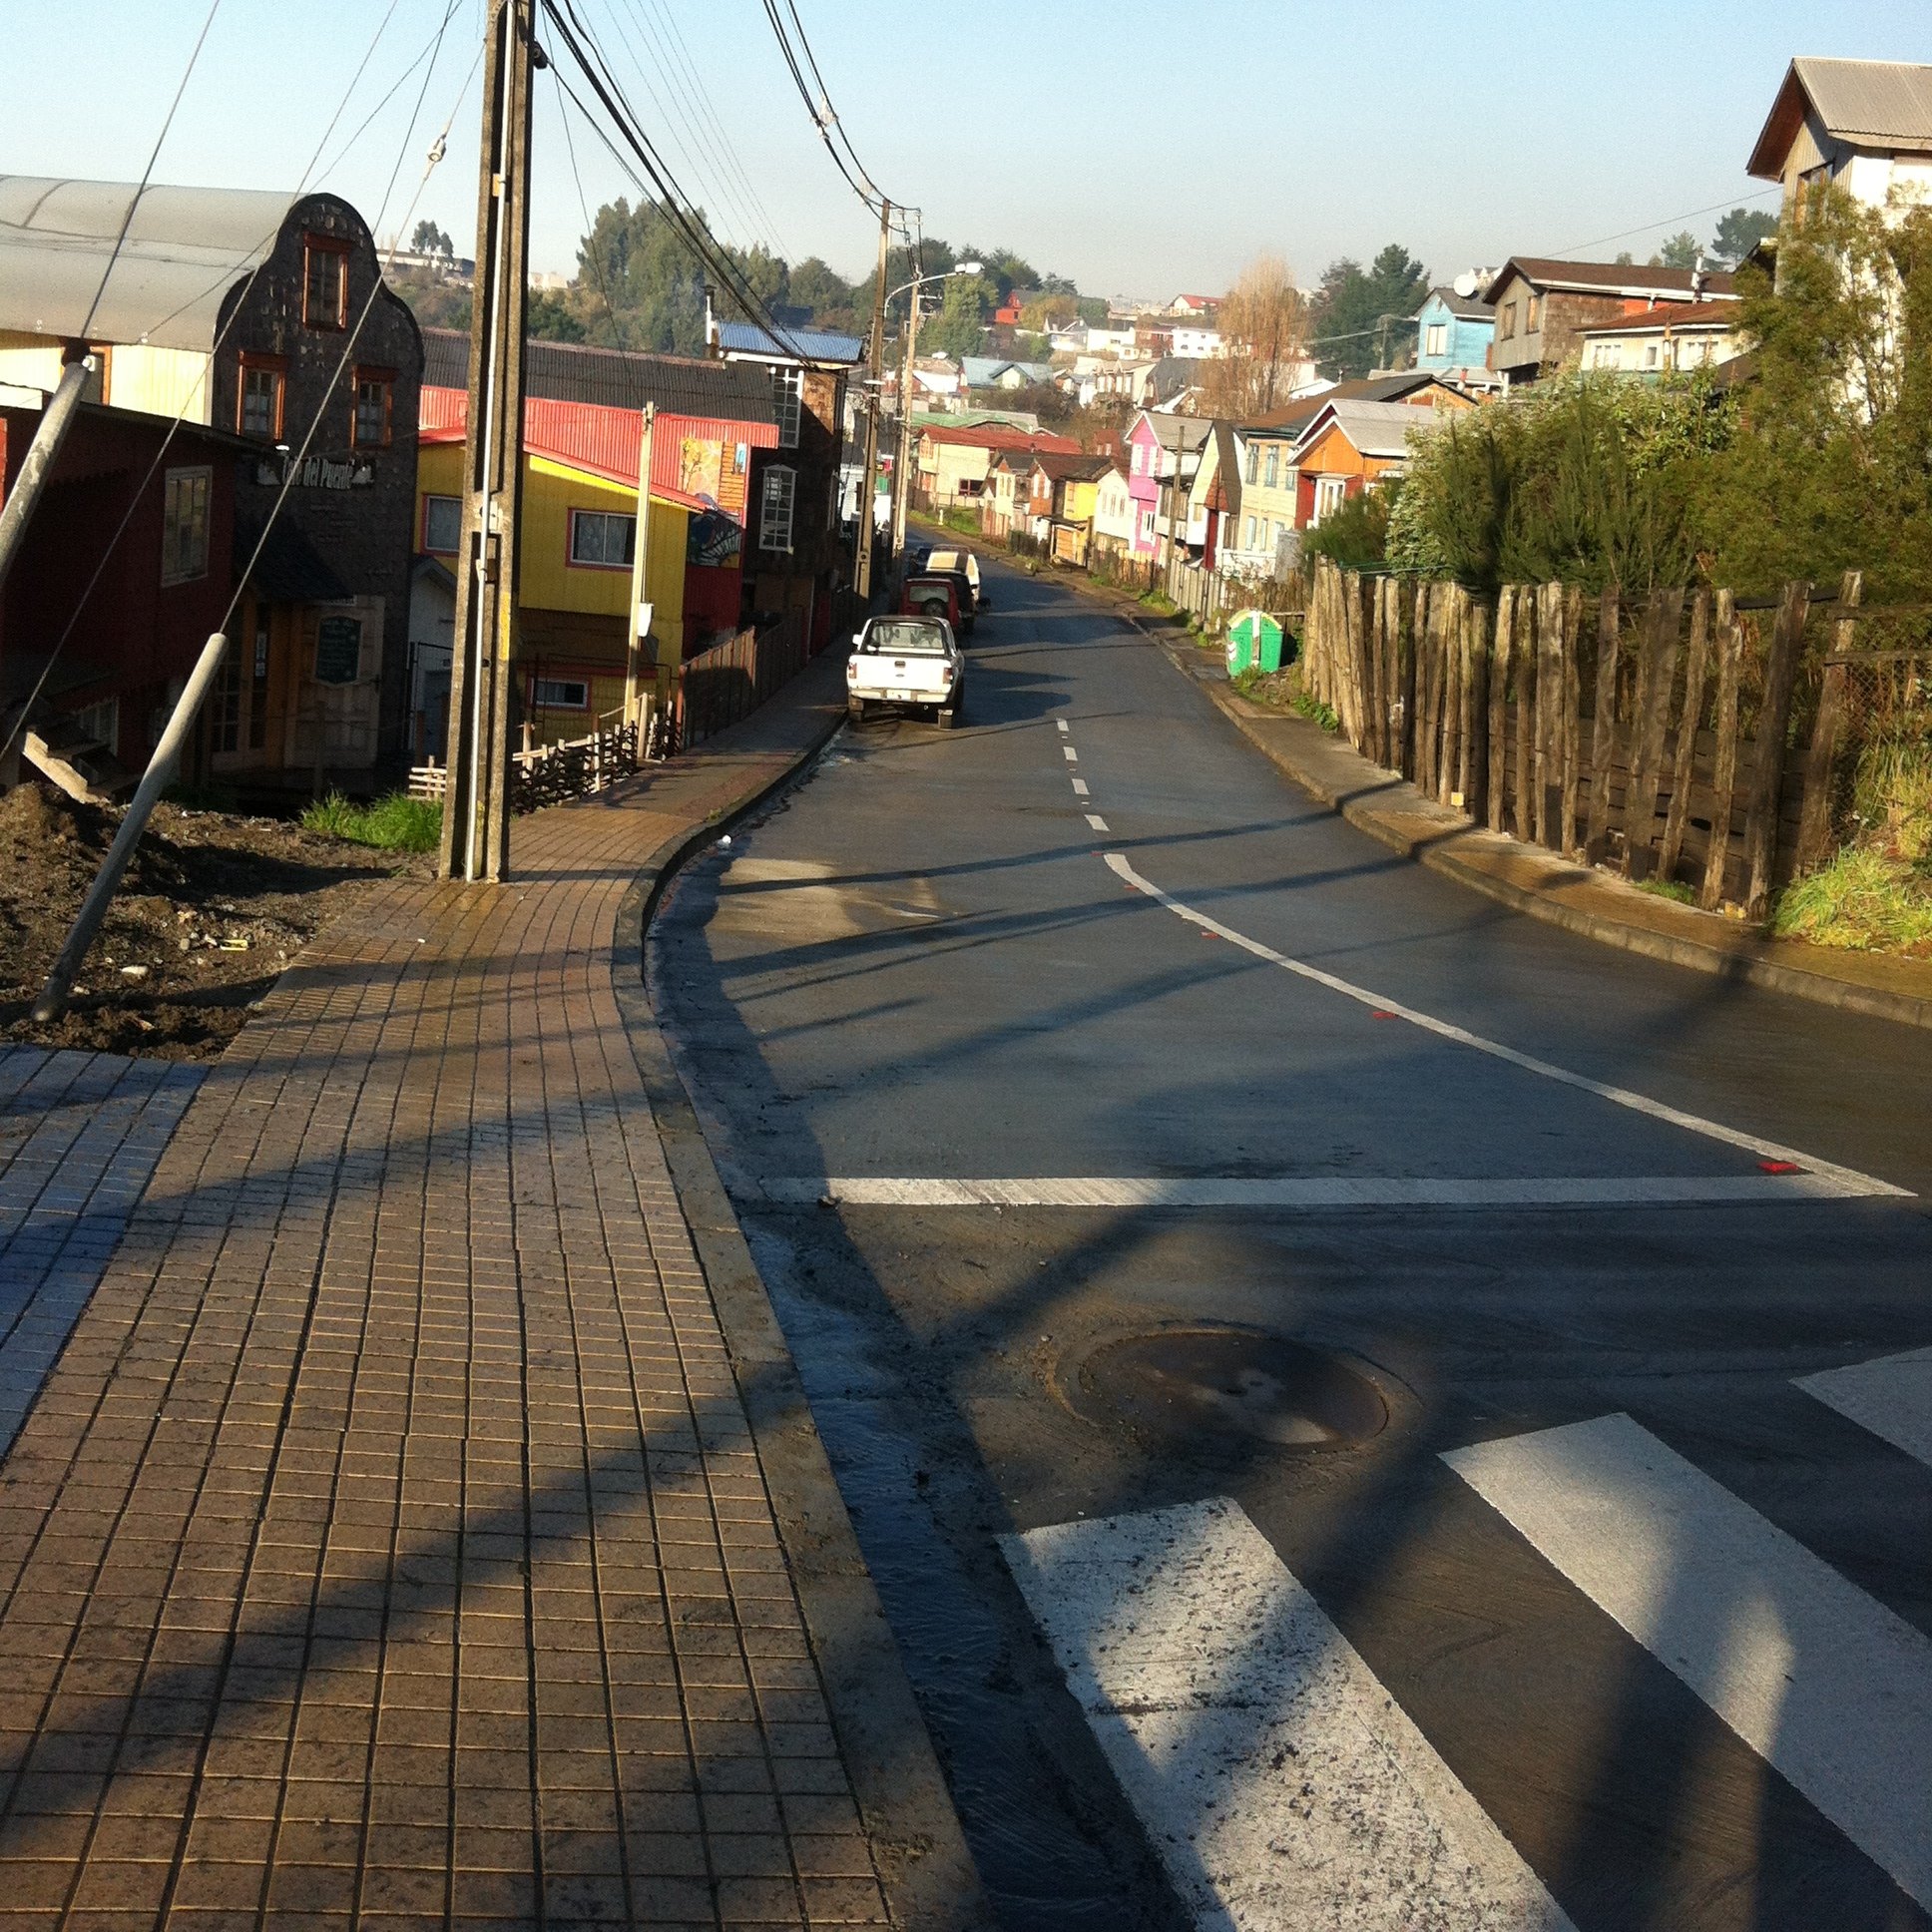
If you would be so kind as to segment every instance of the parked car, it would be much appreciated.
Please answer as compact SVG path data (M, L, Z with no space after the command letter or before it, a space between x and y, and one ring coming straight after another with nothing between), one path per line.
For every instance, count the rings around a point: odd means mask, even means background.
M965 662L950 623L939 617L898 615L872 618L854 638L854 649L847 665L847 710L850 718L861 721L873 704L903 705L930 710L940 726L957 726L963 706Z
M956 574L922 574L907 576L902 587L898 614L938 618L957 631L962 621L962 615L967 599L963 579Z
M963 572L967 579L974 611L991 607L990 593L983 586L978 555L968 549L932 550L925 559L922 568L934 572Z

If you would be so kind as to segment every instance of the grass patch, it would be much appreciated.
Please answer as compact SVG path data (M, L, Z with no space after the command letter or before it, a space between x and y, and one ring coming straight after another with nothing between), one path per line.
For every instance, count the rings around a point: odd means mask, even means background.
M1772 916L1773 933L1843 950L1883 951L1932 956L1932 879L1919 867L1867 846L1843 849L1831 862L1789 886L1779 897Z
M1326 732L1338 733L1340 726L1338 715L1327 705L1318 700L1297 685L1290 693L1288 702L1292 711L1316 724Z
M1636 882L1639 890L1680 903L1695 905L1698 895L1690 885L1674 880L1652 878Z
M1173 616L1179 607L1160 590L1150 590L1141 594L1138 601L1161 616Z
M300 819L305 830L380 849L423 853L436 847L441 833L442 808L439 802L393 792L365 806L352 803L337 791L307 805Z

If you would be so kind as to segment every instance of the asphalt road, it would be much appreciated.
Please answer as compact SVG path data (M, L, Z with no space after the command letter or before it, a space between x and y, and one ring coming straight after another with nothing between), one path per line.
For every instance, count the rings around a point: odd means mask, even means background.
M995 572L957 732L890 718L847 728L782 804L688 872L656 930L656 998L788 1335L991 1892L1011 1928L1230 1926L1845 1932L1932 1924L1932 1036L1674 970L1517 918L1388 853L1291 788L1141 634L1049 581Z

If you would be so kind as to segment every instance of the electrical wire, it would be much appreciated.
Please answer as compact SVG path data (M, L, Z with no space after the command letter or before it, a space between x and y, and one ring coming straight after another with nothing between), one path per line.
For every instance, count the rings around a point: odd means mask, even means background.
M872 214L879 214L885 198L872 182L844 133L820 78L822 109L801 69L776 0L761 0L761 5L779 45L787 70L828 153L849 187ZM819 72L800 23L797 29L805 60L815 76ZM850 168L833 139L834 128L851 160ZM792 20L797 21L795 6L791 8ZM858 179L851 173L854 166L858 171Z
M139 184L125 212L108 260L80 330L80 338L85 341L104 295L139 206L147 191L162 149L223 1L213 0L211 6L153 147Z

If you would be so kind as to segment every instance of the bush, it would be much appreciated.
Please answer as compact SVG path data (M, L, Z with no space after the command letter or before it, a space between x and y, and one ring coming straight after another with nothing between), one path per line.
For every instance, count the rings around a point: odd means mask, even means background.
M1830 863L1792 884L1779 896L1771 927L1778 936L1797 937L1838 949L1932 953L1932 880L1920 869L1865 845L1842 850Z
M1318 525L1303 533L1302 554L1326 556L1344 570L1381 570L1385 565L1391 515L1403 488L1397 479L1347 498Z
M435 849L440 837L442 818L441 803L392 792L365 806L353 804L337 791L307 805L300 819L305 830L380 849L419 852Z

